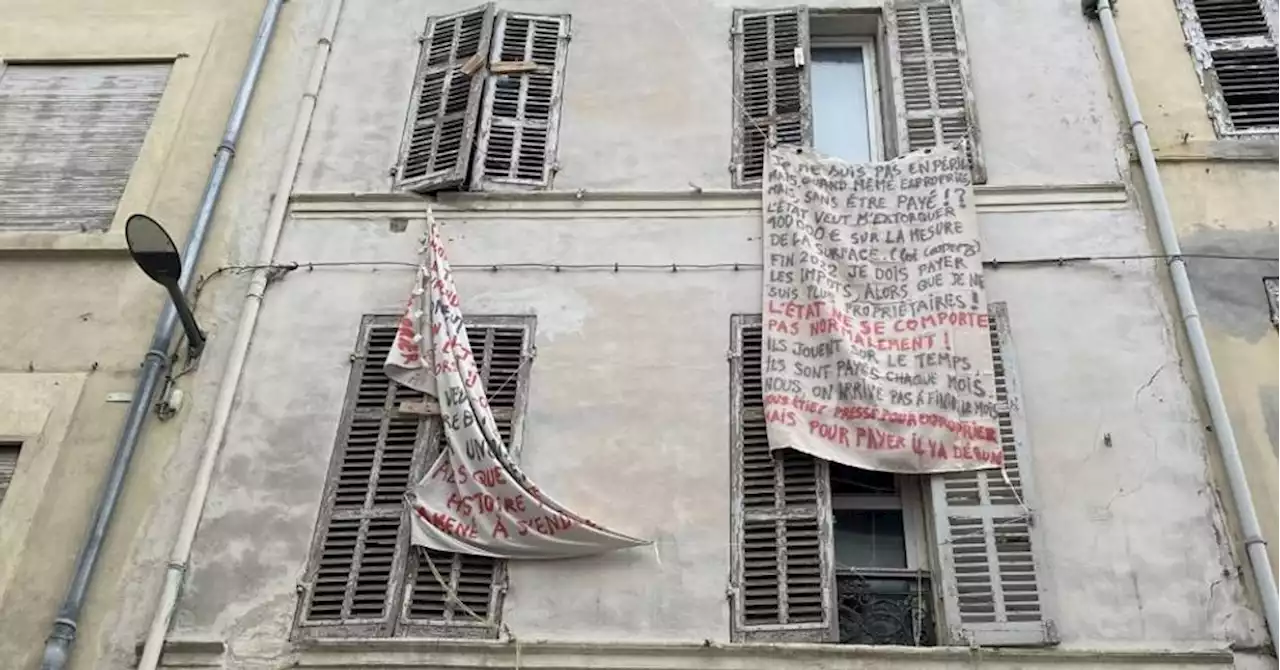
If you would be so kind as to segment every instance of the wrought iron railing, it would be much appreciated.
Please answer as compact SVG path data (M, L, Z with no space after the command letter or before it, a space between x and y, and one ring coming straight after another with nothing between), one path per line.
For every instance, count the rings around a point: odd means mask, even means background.
M841 572L837 575L839 630L839 642L846 644L928 646L936 645L936 639L930 579L925 573L888 573L863 571Z

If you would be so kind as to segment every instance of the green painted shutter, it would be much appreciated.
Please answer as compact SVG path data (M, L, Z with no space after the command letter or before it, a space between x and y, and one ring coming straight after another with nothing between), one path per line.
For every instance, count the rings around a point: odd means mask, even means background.
M897 147L900 154L966 139L974 183L985 183L986 175L981 149L973 87L959 0L898 0L886 13L886 31L890 49L895 112L897 117Z
M762 180L766 153L770 143L812 146L812 132L810 83L807 65L810 59L808 10L805 6L761 11L736 10L734 17L733 40L734 62L734 95L733 182L735 187L759 186Z
M828 641L834 639L835 616L832 561L832 536L827 463L792 450L771 454L766 436L761 382L762 348L760 317L737 316L733 320L734 354L732 361L733 402L731 415L733 438L731 454L733 477L733 636L735 641Z
M1056 642L1053 626L1046 616L1041 554L1034 514L1035 502L1030 463L1030 452L1007 312L1002 302L991 304L991 342L995 365L995 390L1000 409L998 427L1005 460L1004 470L986 470L938 475L931 478L935 530L939 548L939 574L948 633L951 644L989 646L1021 646L1046 645Z

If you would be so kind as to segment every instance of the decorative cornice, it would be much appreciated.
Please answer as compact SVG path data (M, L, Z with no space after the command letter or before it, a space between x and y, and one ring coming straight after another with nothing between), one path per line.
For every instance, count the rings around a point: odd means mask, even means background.
M294 193L290 209L295 219L335 218L423 218L429 204L440 220L507 218L713 218L738 215L747 216L760 212L761 198L759 190L691 190L685 191L552 191L442 194L433 198L407 193ZM979 186L975 188L978 211L987 213L1059 210L1110 209L1127 206L1128 196L1124 184L1102 184L1051 186Z
M972 649L964 647L908 647L808 644L750 644L634 642L488 641L406 639L317 639L283 650L277 660L286 661L293 667L433 668L441 670L517 667L527 670L574 670L596 668L619 670L700 670L704 669L775 670L790 667L859 670L897 665L905 669L938 668L957 663L978 665L989 670L1005 670L1042 665L1122 668L1171 666L1232 668L1234 654L1225 648L1193 649L1147 648L1087 649ZM163 666L168 668L221 667L225 650L221 642L171 640L165 644Z

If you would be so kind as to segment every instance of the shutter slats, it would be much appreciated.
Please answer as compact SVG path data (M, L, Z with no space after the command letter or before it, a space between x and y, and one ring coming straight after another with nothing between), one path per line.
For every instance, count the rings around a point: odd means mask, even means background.
M506 12L498 12L490 63L532 63L533 70L524 72L494 73L489 76L472 181L472 188L479 188L484 184L499 184L523 186L549 186L554 173L557 136L569 31L569 17L565 15L542 15Z
M902 154L964 139L975 183L985 183L985 171L980 150L973 89L969 68L958 0L920 0L899 3L887 15L887 27L890 43L895 46L894 87L898 120L898 151Z
M8 63L0 71L0 229L15 228L70 230L105 230L110 226L168 79L170 63L73 64L38 64Z
M800 145L811 145L812 141L809 76L804 64L809 62L809 28L807 7L762 11L737 11L735 15L735 130L733 152L734 185L738 187L758 185L763 176L765 154L770 143Z
M1238 130L1271 128L1280 126L1280 59L1275 48L1271 46L1263 49L1237 50L1216 49L1212 51L1213 65L1233 127Z
M404 623L412 627L475 626L496 632L503 564L497 559L417 548L415 564L411 567L410 587ZM495 410L495 421L505 444L510 448L515 418L528 376L525 363L532 339L531 324L483 324L470 323L467 328L468 337L491 408ZM446 447L444 432L440 430L437 450L427 458L434 461L434 454ZM451 591L473 613L483 620L478 621L448 595ZM441 584L426 561L428 556L445 583Z
M1205 38L1211 40L1215 39L1257 36L1265 37L1269 35L1269 29L1259 0L1194 0L1193 4Z
M471 59L488 53L494 17L493 4L487 4L464 12L428 18L402 149L397 184L402 188L422 193L457 187L465 181L477 126L484 85L483 69L467 76L462 67Z
M15 475L21 448L21 443L13 442L0 442L0 503L2 503Z
M1052 629L1045 616L1041 580L1037 572L1037 560L1032 539L1031 494L1026 478L1027 446L1019 424L1021 405L1008 330L1007 314L1002 304L991 304L991 342L994 364L996 401L999 408L998 429L1005 461L1004 468L932 476L935 530L938 536L944 599L953 644L972 642L983 646L1042 645L1054 642Z
M828 577L831 546L830 515L825 505L826 463L791 449L771 454L767 438L760 383L762 355L760 322L735 321L736 358L733 370L736 393L733 412L737 435L734 443L735 535L735 635L747 639L776 639L781 634L792 640L827 641L832 628L833 594Z

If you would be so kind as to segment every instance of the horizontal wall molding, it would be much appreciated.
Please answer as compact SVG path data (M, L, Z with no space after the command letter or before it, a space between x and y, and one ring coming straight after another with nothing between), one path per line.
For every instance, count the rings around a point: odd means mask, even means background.
M985 670L1009 670L1047 665L1065 668L1124 668L1128 670L1169 667L1232 668L1234 655L1227 649L1170 649L1148 648L1120 649L972 649L964 647L919 647L799 644L640 643L610 642L417 640L411 639L320 639L281 649L280 661L288 660L290 667L341 668L431 668L439 670L518 667L524 670L574 670L592 668L612 670L773 670L802 667L811 670L865 670L895 666L905 669L956 669L981 666ZM223 667L224 645L200 640L172 640L165 644L163 668Z
M1275 163L1280 157L1280 146L1275 135L1267 137L1249 137L1203 140L1190 140L1182 144L1154 147L1153 152L1157 162L1225 162L1238 161L1271 163L1273 168ZM1139 159L1135 151L1130 150L1130 159L1135 162Z
M424 218L429 205L440 220L500 218L713 218L757 215L762 207L759 190L726 190L708 191L692 190L686 191L571 191L476 193L452 193L430 198L408 193L295 193L291 200L291 212L294 219L339 218ZM975 188L978 211L986 213L1105 209L1124 208L1128 202L1128 194L1123 183L1104 183L1087 185L1034 186L979 186Z

